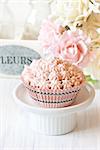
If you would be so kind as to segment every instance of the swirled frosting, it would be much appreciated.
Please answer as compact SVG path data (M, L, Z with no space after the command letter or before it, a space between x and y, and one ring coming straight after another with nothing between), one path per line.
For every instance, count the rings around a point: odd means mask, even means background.
M84 82L85 78L85 77L82 71L77 67L62 59L58 58L54 58L51 60L52 59L47 60L45 59L33 60L33 61L30 66L25 66L25 67L21 75L21 76L26 83L34 87L36 87L44 89L60 89L65 90L65 89L77 86L79 86Z

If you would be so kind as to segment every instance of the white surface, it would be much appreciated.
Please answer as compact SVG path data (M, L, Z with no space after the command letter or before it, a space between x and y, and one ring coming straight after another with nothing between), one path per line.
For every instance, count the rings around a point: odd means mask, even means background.
M0 146L1 150L68 150L100 150L100 90L96 91L96 96L94 101L88 109L77 114L77 127L74 131L69 134L68 134L61 136L46 136L38 134L35 133L32 128L28 121L28 116L25 117L24 112L23 110L19 109L19 108L14 101L12 94L12 92L14 88L19 82L18 80L14 79L0 79Z
M75 101L71 106L63 108L44 108L35 106L32 99L29 96L27 92L25 86L24 88L23 84L18 84L15 88L13 92L13 96L17 104L24 110L26 116L27 115L28 115L30 119L29 120L30 124L31 124L33 129L38 133L42 133L46 135L59 135L71 132L76 126L77 121L76 112L78 112L86 109L88 105L90 105L93 100L95 93L93 88L89 85L88 84L83 87L79 93Z

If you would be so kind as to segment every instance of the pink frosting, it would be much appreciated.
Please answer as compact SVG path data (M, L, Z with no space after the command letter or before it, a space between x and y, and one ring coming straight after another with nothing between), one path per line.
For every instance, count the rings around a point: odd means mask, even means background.
M86 37L82 31L80 30L71 31L71 30L61 32L61 25L56 25L58 24L54 23L49 19L50 20L46 20L43 24L40 31L39 40L40 40L42 44L42 48L46 51L50 51L54 56L58 57L62 57L68 61L72 63L81 67L85 67L89 61L86 60L90 60L91 56L90 49L89 50L90 39ZM63 27L62 28L63 30Z
M84 76L81 70L75 66L62 59L56 58L52 59L54 60L46 60L42 59L31 62L33 63L29 66L25 66L25 67L23 71L21 76L23 79L25 83L34 87L38 87L44 89L48 89L55 90L59 89L60 90L66 90L64 89L69 88L79 86L84 82Z

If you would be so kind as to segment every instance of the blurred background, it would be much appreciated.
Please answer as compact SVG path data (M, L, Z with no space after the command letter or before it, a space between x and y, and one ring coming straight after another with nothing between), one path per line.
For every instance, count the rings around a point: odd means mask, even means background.
M36 39L39 31L41 22L46 18L47 18L50 13L51 12L50 7L52 0L51 1L49 0L0 0L0 39L24 39L31 40Z
M42 21L48 17L48 16L52 16L55 19L59 18L59 20L66 23L67 22L72 21L78 16L84 14L85 16L87 12L89 7L90 7L93 9L94 6L99 7L100 7L100 0L95 1L93 0L70 0L0 0L0 39L19 39L32 40L37 39ZM98 10L96 9L94 10L96 11Z

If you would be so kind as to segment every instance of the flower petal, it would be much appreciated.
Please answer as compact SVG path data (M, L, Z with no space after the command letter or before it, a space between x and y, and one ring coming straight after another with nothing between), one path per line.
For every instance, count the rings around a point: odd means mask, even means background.
M79 42L78 40L77 46L80 51L83 55L86 55L88 52L88 48L85 43L81 40Z

